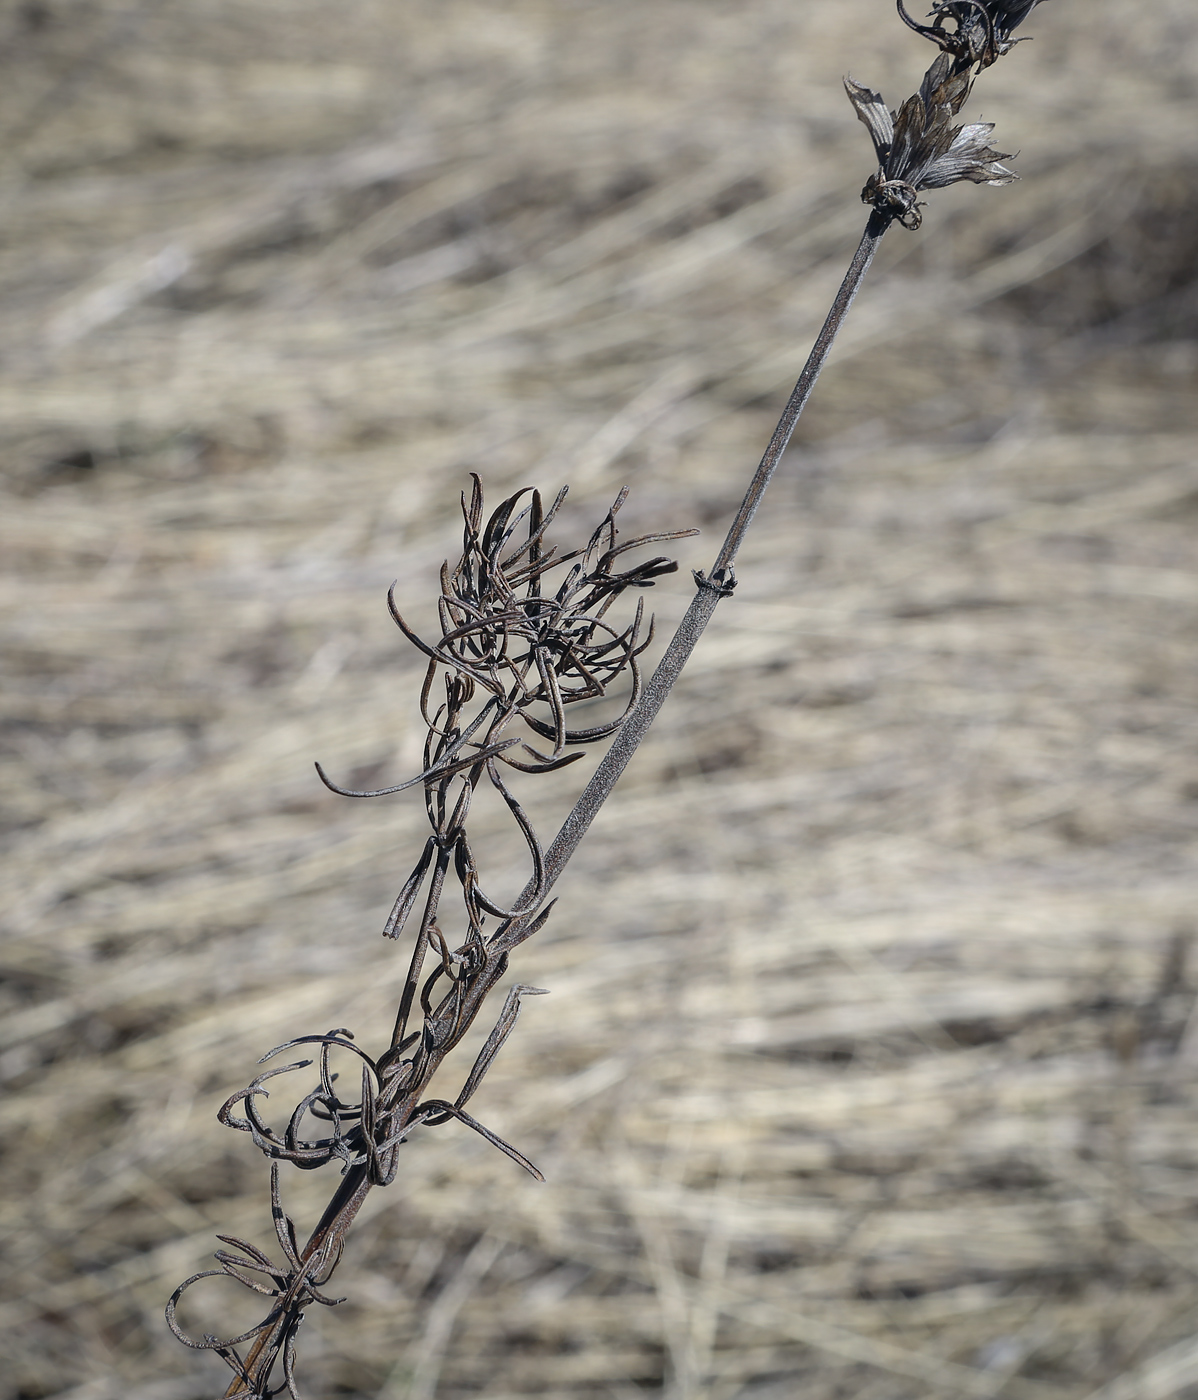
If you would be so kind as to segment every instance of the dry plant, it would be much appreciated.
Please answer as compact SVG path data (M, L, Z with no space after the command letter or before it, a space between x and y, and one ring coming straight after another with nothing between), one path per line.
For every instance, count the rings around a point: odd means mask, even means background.
M286 1388L294 1395L294 1340L306 1306L338 1303L321 1292L339 1261L345 1233L372 1187L390 1185L398 1171L398 1150L414 1128L461 1120L539 1178L541 1174L520 1152L484 1127L465 1109L518 1018L521 997L540 990L516 984L454 1103L424 1096L442 1063L468 1033L486 998L507 971L510 953L543 926L553 906L544 900L556 874L499 765L530 774L552 772L584 756L566 748L604 740L619 729L623 716L585 729L567 728L567 707L603 697L627 673L632 679L631 707L641 697L638 658L652 639L639 602L633 620L618 630L604 620L612 603L628 588L645 588L678 566L661 556L617 570L628 550L692 533L648 535L617 543L616 517L624 492L584 547L562 552L545 539L565 496L564 488L546 511L536 490L521 510L522 491L504 501L484 522L482 485L476 476L469 501L462 499L465 528L462 556L453 570L443 565L439 606L442 635L432 646L412 631L388 595L397 627L430 659L420 701L427 732L424 771L406 783L372 792L348 791L319 773L331 790L352 797L382 796L421 784L432 832L385 925L385 936L398 939L426 884L427 891L389 1048L374 1059L361 1050L345 1027L295 1039L267 1053L265 1060L303 1045L319 1045L320 1083L300 1100L280 1135L265 1121L257 1100L271 1098L265 1082L312 1065L309 1059L266 1070L221 1107L220 1122L247 1133L272 1162L272 1212L285 1263L280 1266L246 1240L220 1236L241 1253L217 1252L221 1269L197 1274L180 1286L167 1308L168 1323L181 1341L217 1351L238 1375L232 1394L272 1395L271 1373L281 1355ZM515 907L506 910L484 892L466 828L471 799L484 779L498 790L528 845L533 875ZM277 1300L264 1322L233 1339L188 1340L174 1319L177 1301L198 1279L222 1274ZM318 1228L303 1249L280 1203L279 1161L310 1170L339 1160L343 1178ZM448 875L460 884L466 927L463 941L451 950L441 926L441 903ZM361 1063L361 1098L354 1103L341 1100L329 1062L334 1050L350 1051ZM546 754L507 731L520 722L553 748ZM303 1136L307 1116L328 1125L329 1136L310 1140ZM565 566L566 577L552 593L544 591L546 574ZM244 1362L234 1348L252 1337L255 1344ZM484 933L487 915L502 921L495 933ZM274 1288L247 1277L245 1271L267 1276ZM430 708L439 680L445 693Z
M695 572L696 595L647 686L642 686L638 658L652 641L639 601L632 621L616 629L605 618L612 603L628 588L646 588L678 566L662 556L618 570L623 554L645 545L687 537L695 531L660 532L617 543L616 517L628 492L624 489L585 546L562 551L546 537L567 493L564 487L546 511L539 491L521 489L484 519L482 481L463 499L464 547L456 567L441 566L440 637L430 644L413 631L388 595L395 625L429 659L419 705L427 729L422 772L405 782L369 792L342 788L316 766L323 783L341 795L364 799L422 787L431 834L394 904L383 935L398 939L427 888L390 1043L377 1057L366 1054L347 1027L295 1038L267 1052L261 1062L306 1045L318 1047L319 1080L276 1129L263 1114L267 1082L313 1065L309 1058L269 1068L224 1103L219 1122L247 1134L271 1162L271 1211L282 1263L242 1237L220 1234L219 1268L194 1274L175 1290L165 1312L173 1334L187 1346L216 1352L234 1373L225 1400L265 1400L284 1391L296 1400L296 1335L309 1307L345 1301L325 1295L351 1225L371 1190L396 1180L399 1150L415 1128L460 1120L539 1179L542 1174L520 1151L465 1110L516 1023L522 997L543 989L515 984L455 1099L426 1097L445 1059L458 1047L509 966L510 953L542 928L554 907L548 894L673 687L721 599L733 595L738 553L883 235L895 221L911 231L922 225L920 193L964 181L1002 186L1016 178L989 143L992 123L954 124L978 76L1020 41L1011 37L1039 0L935 0L930 25L916 22L896 0L902 21L941 49L916 94L892 112L878 92L846 78L845 88L879 160L860 197L872 210L857 251L711 570ZM533 873L510 909L485 894L466 827L472 800L484 779L499 792L527 844ZM613 743L551 845L545 850L499 765L528 774L550 773L583 757L566 749L612 738ZM222 1276L272 1300L265 1318L234 1337L188 1337L175 1318L178 1300L199 1281ZM305 1245L282 1205L279 1163L311 1170L339 1161L341 1180ZM588 728L568 728L568 706L603 698L627 674L632 690L621 716ZM460 886L466 930L455 947L441 926L441 902L450 875ZM344 1099L331 1065L336 1051L360 1064L360 1098ZM568 571L554 593L545 591L546 576L560 567ZM523 723L547 753L510 731ZM326 1136L305 1137L309 1117Z

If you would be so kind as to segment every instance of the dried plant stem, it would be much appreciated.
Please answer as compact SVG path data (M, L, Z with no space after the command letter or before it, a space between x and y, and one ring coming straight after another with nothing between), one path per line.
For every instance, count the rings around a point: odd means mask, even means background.
M521 911L505 922L499 933L518 940L521 928L534 922L548 892L564 868L663 705L722 597L729 596L735 584L734 564L754 516L775 473L835 339L892 216L874 211L835 299L708 576L695 574L699 587L684 618L639 699L624 720L596 772L546 852L542 877L531 883L515 906ZM300 1256L299 1284L310 1264L321 1277L312 1280L318 1285L336 1263L345 1235L373 1186L369 1162L350 1165ZM226 1400L242 1400L262 1394L271 1372L294 1330L295 1318L286 1306L280 1306L275 1321L256 1336L244 1360L244 1371L225 1389Z
M346 1234L372 1187L394 1181L400 1147L415 1127L462 1122L543 1181L535 1165L465 1110L516 1022L522 998L542 989L515 984L454 1102L425 1095L446 1057L458 1047L508 969L510 952L542 928L553 907L548 895L659 712L723 597L734 592L736 558L885 231L895 221L919 228L922 192L959 182L1005 184L1015 177L990 145L990 123L954 124L977 74L1019 42L1010 36L1039 0L937 0L931 26L904 19L941 50L916 93L894 113L876 91L846 78L846 91L874 146L878 166L861 193L874 212L709 574L695 572L696 594L649 682L643 685L638 659L650 643L641 601L630 621L613 623L610 607L624 592L652 587L678 564L661 556L628 566L627 552L695 532L662 533L616 543L624 489L584 545L566 550L545 535L566 496L564 487L547 509L538 490L522 489L485 516L481 479L462 500L464 550L458 563L441 567L438 639L429 642L412 630L390 593L387 601L397 627L428 659L419 707L427 729L421 773L393 786L363 792L337 785L317 766L322 782L345 797L372 798L421 787L431 831L386 920L384 936L397 939L419 907L411 958L390 1047L373 1059L344 1027L298 1037L267 1052L262 1065L288 1049L311 1049L319 1065L319 1084L299 1099L284 1128L266 1104L283 1077L313 1066L313 1058L271 1065L228 1099L217 1115L223 1125L245 1133L271 1161L271 1205L281 1264L250 1241L222 1234L216 1269L202 1270L177 1287L166 1308L167 1324L183 1345L216 1352L235 1373L225 1400L268 1400L284 1391L299 1400L295 1379L296 1335L308 1307L338 1304L322 1291L337 1266ZM465 824L479 786L497 790L526 844L532 875L516 904L506 907L485 891ZM508 779L510 770L526 774L555 772L583 755L570 749L611 740L609 750L546 852ZM265 1319L236 1336L192 1338L177 1322L176 1307L193 1286L213 1277L226 1277L273 1301ZM343 1177L304 1247L281 1201L279 1167L285 1161L307 1170L340 1161ZM567 707L604 696L626 679L632 682L624 713L596 726L571 727ZM442 927L442 896L459 885L466 933L455 948ZM352 1057L361 1097L344 1099L329 1057ZM281 1361L283 1385L270 1383Z
M735 585L734 564L758 508L780 462L837 335L892 217L876 210L871 215L857 251L743 499L709 575L696 574L699 589L635 707L631 710L588 784L546 852L543 890L548 891L562 872L660 710L722 598L728 596Z

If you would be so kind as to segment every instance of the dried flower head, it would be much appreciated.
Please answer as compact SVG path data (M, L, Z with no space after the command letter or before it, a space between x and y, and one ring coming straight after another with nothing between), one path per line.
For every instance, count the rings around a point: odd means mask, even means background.
M1011 39L1012 33L1028 16L1041 0L969 0L936 0L929 17L933 20L930 25L920 24L907 13L902 0L897 0L898 14L911 29L936 43L955 60L957 67L967 70L976 64L979 71L991 65L1020 41ZM955 28L947 31L944 26L947 19L953 21Z
M949 54L942 54L927 72L919 93L908 99L896 115L887 108L881 94L846 77L845 88L859 118L869 131L879 162L879 170L866 182L861 200L910 229L917 229L922 221L917 194L924 189L942 188L962 180L995 185L1006 184L1019 177L999 163L1008 154L992 149L988 140L992 122L953 126L952 120L969 94L970 76L956 68Z

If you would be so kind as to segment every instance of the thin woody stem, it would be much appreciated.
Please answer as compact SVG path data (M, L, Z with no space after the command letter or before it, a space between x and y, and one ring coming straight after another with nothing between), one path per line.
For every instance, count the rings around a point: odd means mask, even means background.
M336 1259L345 1235L372 1187L366 1165L349 1168L300 1256L305 1265L319 1251L327 1248L331 1259ZM246 1355L244 1365L251 1382L235 1377L223 1394L223 1400L255 1400L266 1393L265 1388L278 1356L290 1319L282 1314L274 1324L258 1335Z
M661 660L584 791L546 852L543 878L537 908L560 875L664 703L722 597L729 595L734 583L733 566L754 517L882 237L892 216L874 211L856 253L714 563L710 576L697 575L698 591ZM372 1186L366 1164L350 1167L300 1255L305 1264L320 1250L333 1259ZM263 1395L284 1338L287 1320L281 1317L255 1339L244 1361L249 1382L235 1377L225 1392L226 1400L244 1400ZM530 908L506 923L502 931L515 932L533 921L538 909ZM532 898L535 890L531 881L520 899Z
M567 864L667 698L722 597L728 596L734 583L733 565L843 322L892 218L876 211L870 217L860 243L831 308L732 523L709 576L696 575L699 589L638 702L625 720L593 776L547 850L542 893L547 893Z

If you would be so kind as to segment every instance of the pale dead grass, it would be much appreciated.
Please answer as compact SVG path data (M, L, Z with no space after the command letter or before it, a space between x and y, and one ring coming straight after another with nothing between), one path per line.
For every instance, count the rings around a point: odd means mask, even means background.
M515 973L554 994L531 1005L477 1102L547 1172L544 1188L455 1126L412 1142L406 1175L368 1203L339 1278L350 1302L309 1322L308 1396L733 1398L1168 1400L1198 1386L1198 1157L1193 1128L1195 756L1195 372L1192 160L1198 21L1181 0L1134 12L1109 0L1054 0L1036 15L1036 39L986 78L975 103L1020 157L1020 186L935 194L922 234L893 232L722 608L673 701L561 886L561 907ZM384 1035L402 967L377 931L422 831L414 800L344 804L315 784L312 758L339 775L404 776L418 759L414 662L384 619L385 586L424 615L468 467L499 488L570 481L589 519L629 480L635 525L706 527L683 564L704 565L857 237L869 148L838 86L845 70L901 98L929 56L878 0L799 4L447 3L57 5L5 12L5 238L0 254L6 652L0 784L8 816L3 896L4 1397L173 1400L219 1393L221 1371L164 1334L162 1301L226 1233L266 1236L265 1165L213 1113L276 1041L346 1023L369 1041ZM287 1200L306 1220L329 1183L293 1172ZM572 770L542 792L546 824L569 800ZM675 618L688 588L668 581L654 601ZM493 867L517 854L494 824Z

